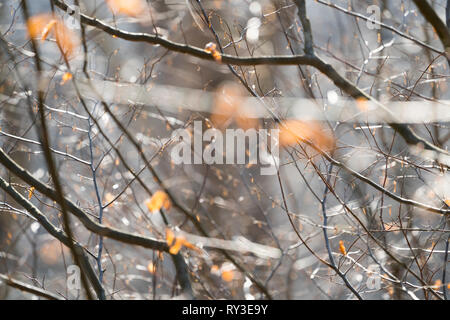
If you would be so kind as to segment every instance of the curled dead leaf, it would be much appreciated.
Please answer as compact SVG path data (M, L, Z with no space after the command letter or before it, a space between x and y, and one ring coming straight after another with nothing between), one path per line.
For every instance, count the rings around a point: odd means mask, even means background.
M53 19L44 27L44 28L41 35L41 41L44 41L48 36L48 35L53 28L57 24L57 20Z

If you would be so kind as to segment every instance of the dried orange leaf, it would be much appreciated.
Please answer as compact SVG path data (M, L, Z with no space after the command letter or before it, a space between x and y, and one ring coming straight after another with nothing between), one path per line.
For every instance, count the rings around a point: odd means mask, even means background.
M139 16L143 14L146 8L145 1L143 0L107 0L107 3L111 10L116 13L130 16L135 17Z
M212 274L213 273L217 273L219 270L219 269L218 265L213 265L210 270Z
M222 279L227 282L231 282L234 278L234 274L233 270L224 270L221 275Z
M162 208L169 210L171 207L171 203L169 198L167 194L163 191L159 190L160 191L155 192L151 198L145 202L148 209L151 213L158 211Z
M78 37L67 27L65 25L63 20L51 14L42 14L31 17L27 21L27 27L28 33L31 38L39 38L43 40L47 39L51 31L54 35L59 48L65 56L69 59L73 57L73 54L79 43Z
M156 266L153 262L149 262L147 266L147 271L148 269L149 273L154 274L156 271Z
M390 231L399 231L401 230L399 226L394 223L384 223L384 226L385 230Z
M215 61L220 62L221 62L222 58L221 53L220 55L219 51L215 50L217 51L212 52L212 55Z
M356 104L359 110L360 109L362 111L367 111L368 109L368 100L365 98L357 98L356 100Z
M217 48L216 44L212 42L210 42L205 45L205 51L208 51L206 52L211 53L217 50L216 48Z
M186 240L184 240L183 244L186 248L199 252L201 251L198 247L191 243Z
M180 237L179 236L176 240L174 245L170 247L169 252L170 254L174 254L174 255L178 253L182 247L184 242L184 239Z
M346 249L344 245L344 244L343 240L340 240L339 243L339 249L342 254L345 255L347 254Z
M177 254L182 247L184 246L187 248L197 251L201 251L198 247L186 240L182 235L176 237L174 232L171 229L167 228L166 231L166 242L169 247L169 252L172 254Z
M334 139L331 133L327 132L318 122L312 121L288 120L284 121L280 127L279 139L282 146L297 144L299 141L306 140L312 143L320 149L325 151L333 149L335 145Z
M35 187L30 187L29 189L28 196L29 201L32 197L35 189Z
M31 38L35 38L42 37L42 33L44 29L48 25L50 21L54 20L52 15L48 14L42 14L31 17L27 21L27 27L28 33Z
M61 85L64 85L67 81L71 80L73 76L72 75L70 72L66 72L66 74L65 72L62 78Z
M205 51L209 53L213 56L214 60L218 61L216 62L221 62L222 58L220 53L217 49L217 45L211 42L210 42L205 45Z
M439 279L435 281L433 288L434 290L438 290L440 289L442 285L442 281Z
M168 227L166 230L166 242L168 246L171 246L175 238L174 232L170 229Z
M170 199L168 199L168 198L164 200L163 207L166 210L170 210L170 209L172 205Z
M216 92L214 102L214 108L212 113L211 120L215 127L223 129L230 125L234 119L238 126L246 130L250 128L256 128L258 125L258 120L254 118L250 118L245 112L243 112L241 107L244 102L245 92L242 87L234 83L226 82L220 86Z
M78 40L74 33L69 29L61 22L56 26L56 40L60 48L64 54L64 55L71 58L78 44Z
M115 197L112 193L108 192L105 195L105 200L108 204L109 203L115 199Z
M44 41L47 37L50 32L57 23L57 20L53 19L52 19L44 28L41 35L41 41Z

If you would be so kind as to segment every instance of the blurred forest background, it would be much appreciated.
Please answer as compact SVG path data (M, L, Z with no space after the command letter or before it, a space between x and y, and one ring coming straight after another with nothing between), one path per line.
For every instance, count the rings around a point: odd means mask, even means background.
M450 284L448 269L450 190L449 170L450 106L448 89L450 33L447 23L448 1L392 0L94 0L0 0L0 299L425 299L446 299ZM177 129L193 130L193 121L201 121L205 129L280 129L280 152L275 175L260 175L261 164L174 164L170 155L175 142L172 133ZM246 108L258 110L256 117L241 111Z

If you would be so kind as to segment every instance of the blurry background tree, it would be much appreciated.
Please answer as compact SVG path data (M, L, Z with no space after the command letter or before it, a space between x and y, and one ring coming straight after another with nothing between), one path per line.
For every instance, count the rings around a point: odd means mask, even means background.
M333 0L171 0L38 1L2 0L0 7L0 189L0 298L99 299L168 299L173 298L234 299L447 299L450 195L449 166L450 113L447 55L450 49L450 32L446 25L446 2L413 0L375 1ZM176 142L172 133L183 127L193 133L194 121L201 121L204 129L279 129L280 155L266 160L277 168L274 175L260 175L261 164L174 164L170 155Z

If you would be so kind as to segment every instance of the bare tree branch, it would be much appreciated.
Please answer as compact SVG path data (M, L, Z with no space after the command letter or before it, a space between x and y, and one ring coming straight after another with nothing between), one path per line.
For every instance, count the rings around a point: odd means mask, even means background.
M63 300L61 297L47 290L31 285L15 279L3 274L0 274L0 280L1 280L6 284L11 287L42 297L51 300Z
M446 25L440 18L432 7L428 3L426 0L414 0L415 5L416 5L427 21L431 23L439 37L441 41L444 46L446 52L448 52L450 45L450 32Z

